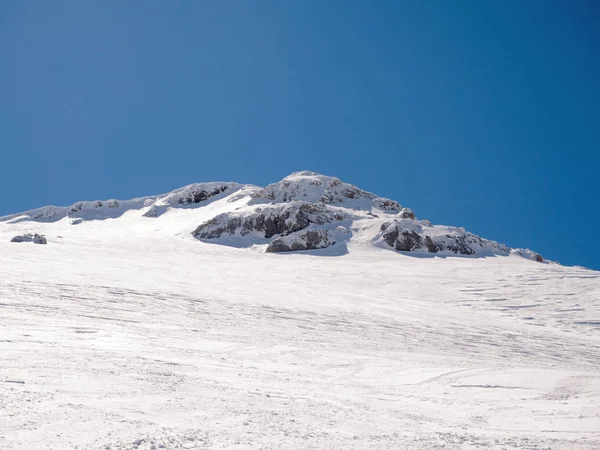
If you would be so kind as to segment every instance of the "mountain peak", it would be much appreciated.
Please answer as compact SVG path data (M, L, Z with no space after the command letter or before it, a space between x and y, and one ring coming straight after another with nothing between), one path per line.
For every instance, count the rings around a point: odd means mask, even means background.
M325 175L312 171L306 170L302 170L304 171L300 171L294 172L284 178L285 179L295 178L300 177L326 177Z
M485 256L490 255L515 255L540 262L544 259L536 253L525 249L514 249L467 232L463 228L434 225L425 220L418 220L413 212L393 200L380 197L337 178L310 171L299 171L263 188L231 182L209 182L192 184L162 195L123 200L83 201L68 207L45 207L0 218L0 222L9 225L24 224L18 232L41 233L42 223L64 223L68 226L110 219L120 221L127 217L120 229L126 231L132 221L165 220L176 220L177 234L190 234L200 241L238 247L254 247L268 252L331 249L339 254L346 253L352 245L364 245L402 252L447 255Z
M360 189L352 184L346 183L335 177L323 175L315 172L307 171L301 171L292 173L278 182L269 185L253 194L252 203L301 201L313 203L344 205L356 209L371 209L373 202L380 198L376 195ZM401 210L401 206L397 202L387 199L380 199L379 203L387 210L397 212Z

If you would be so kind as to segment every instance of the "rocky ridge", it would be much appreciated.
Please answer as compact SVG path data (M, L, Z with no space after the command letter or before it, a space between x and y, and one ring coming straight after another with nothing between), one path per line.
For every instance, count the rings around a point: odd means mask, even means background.
M545 261L539 254L527 249L512 249L502 244L477 236L458 227L432 225L429 221L417 219L413 211L390 199L383 198L335 178L308 171L294 173L264 188L230 182L216 182L192 184L163 195L121 201L115 200L79 202L69 207L47 207L0 218L0 222L13 224L25 221L35 222L52 222L67 220L74 225L93 220L117 219L127 212L138 216L143 220L156 220L171 209L189 209L209 212L190 232L194 238L204 242L240 247L256 247L266 252L287 252L326 249L335 246L345 246L353 240L401 252L475 256L500 255L514 255L540 262Z

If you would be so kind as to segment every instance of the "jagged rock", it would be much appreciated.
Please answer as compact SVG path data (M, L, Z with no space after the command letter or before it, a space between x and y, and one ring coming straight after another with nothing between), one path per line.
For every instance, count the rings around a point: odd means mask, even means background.
M79 212L85 209L90 209L94 208L95 209L102 208L104 205L102 201L96 201L92 202L79 202L71 206L67 214L69 218L72 217ZM112 208L118 207L118 202L115 200L108 200L106 206Z
M218 238L225 234L231 235L236 234L243 236L256 232L263 234L265 238L270 238L276 235L284 236L304 229L313 224L321 225L344 219L344 215L338 212L334 213L322 205L299 202L287 203L289 204L269 205L255 208L252 213L241 215L235 213L225 213L219 215L199 226L192 234L196 237L202 239L213 239Z
M434 243L430 236L425 236L424 244L427 249L430 253L437 253L439 250L438 246Z
M407 208L402 208L398 214L401 218L404 218L415 219L415 215L413 211L411 209Z
M269 201L276 202L283 202L302 201L317 204L327 205L346 204L352 207L373 207L389 213L396 213L401 210L401 206L395 201L379 197L374 194L360 189L350 184L343 182L337 178L325 176L314 172L303 171L294 173L280 181L269 185L252 193L252 199L250 204L259 204Z
M391 247L399 251L426 251L430 253L447 252L464 255L473 255L480 252L486 251L499 254L508 254L509 248L496 242L483 239L471 233L466 232L463 228L449 227L438 227L446 230L446 233L436 232L428 222L405 218L382 224L381 229L381 240Z
M421 247L422 239L415 229L409 228L405 228L402 223L395 222L387 226L385 224L381 226L385 231L382 236L384 240L389 246L394 248L399 251L412 251Z
M211 197L215 196L221 193L226 191L229 187L226 185L218 186L210 190L206 190L201 187L198 187L198 185L193 185L182 193L182 195L177 199L177 203L182 205L197 204L206 200Z
M67 209L65 217L69 218L71 224L78 224L85 220L102 220L110 218L117 218L128 210L136 208L141 208L146 202L154 200L151 198L141 198L120 202L114 199L103 201L91 201L77 202Z
M11 240L11 242L15 242L19 243L24 242L32 242L35 244L43 244L41 245L47 244L47 240L46 240L45 236L36 233L34 234L29 233L27 234L14 236Z
M398 202L385 198L377 197L373 199L373 207L388 213L394 213L402 211L404 209ZM414 214L413 217L414 219Z
M312 250L326 248L336 243L335 241L331 241L326 230L308 230L299 232L280 238L274 240L266 247L266 252L285 252L305 250Z
M421 237L414 231L403 231L400 235L396 241L395 245L395 249L399 251L410 251L421 248L422 241Z
M439 236L434 236L434 241L433 242L438 251L442 251L446 250L457 254L468 255L475 254L475 250L468 244L476 244L476 236L472 235L471 234L469 243L466 235L454 235L448 234L441 237Z

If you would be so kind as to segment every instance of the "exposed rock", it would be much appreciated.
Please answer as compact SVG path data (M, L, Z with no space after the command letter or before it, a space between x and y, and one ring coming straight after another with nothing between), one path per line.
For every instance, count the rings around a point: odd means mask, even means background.
M37 244L41 244L43 245L47 244L47 240L46 239L43 235L35 234L34 233L33 242L33 243Z
M144 207L151 206L143 215L143 217L151 218L155 218L159 217L169 209L172 208L204 206L211 199L215 200L225 196L239 187L238 183L200 183L186 186L154 201L144 204Z
M65 218L82 220L86 221L112 219L118 218L130 210L138 210L149 207L155 204L157 217L170 208L188 207L202 204L213 197L224 196L234 192L242 186L237 183L229 182L209 182L189 185L160 196L152 196L136 198L129 200L117 200L113 199L98 201L83 201L64 207L48 206L16 214L0 217L0 222L15 223L27 221L54 222L59 221Z
M402 252L409 252L420 248L422 243L422 239L419 233L423 230L417 221L403 219L405 220L394 220L391 222L381 224L382 238L390 247Z
M493 254L507 255L511 253L538 262L545 262L541 255L526 249L511 249L498 243L481 238L460 228L432 224L425 220L417 220L413 211L392 200L380 197L335 178L308 171L294 173L280 181L264 188L230 182L213 182L192 184L162 195L125 200L111 200L79 202L69 207L48 206L0 218L0 223L16 224L27 221L54 222L64 220L74 225L93 220L117 219L126 213L135 211L147 218L158 218L171 209L206 208L200 216L210 218L191 232L196 238L207 240L223 239L218 243L242 248L266 245L269 252L311 249L331 245L332 241L347 242L354 233L356 242L362 245L370 243L403 252L423 252L446 255L454 254L483 256ZM209 204L217 201L221 203L218 209L225 212L211 217ZM13 242L33 242L35 237L24 235L14 237ZM348 234L342 238L339 229ZM46 243L41 239L36 239L36 243Z
M343 204L350 207L368 208L373 207L389 213L398 213L402 207L395 201L379 197L374 194L360 189L350 184L343 182L337 178L325 176L314 172L303 171L294 173L280 181L269 185L252 193L252 199L250 204L259 204L267 201L278 202L302 201L316 204L331 205Z
M524 258L532 260L540 263L545 262L545 259L539 254L529 249L520 248L516 248L511 250L511 254L515 254Z
M400 231L398 227L393 227L389 230L389 224L382 224L380 229L383 231L386 230L386 231L382 236L383 240L391 247L394 247L397 240L400 234Z
M437 253L439 250L438 246L434 243L430 236L425 236L424 243L425 246L430 253Z
M266 252L285 252L305 250L314 250L328 247L335 244L335 241L331 241L326 230L308 230L295 233L285 237L275 239L266 247Z
M225 213L219 215L199 226L192 234L196 237L202 239L214 239L226 234L230 235L239 234L243 236L256 232L263 234L265 238L270 238L276 235L284 236L304 229L313 224L321 225L344 219L344 215L338 212L334 213L323 205L312 204L300 202L295 202L290 204L268 205L257 207L249 214L241 215L234 213Z
M127 211L131 209L142 208L145 204L154 202L154 198L139 198L121 202L113 199L104 201L91 201L77 202L67 209L66 215L70 220L70 224L78 224L85 220L102 220L119 217Z
M415 219L415 215L413 211L409 208L402 208L399 213L398 212L399 217L404 218Z
M450 251L454 253L465 255L470 255L475 254L475 250L468 244L476 243L472 240L468 243L466 235L454 235L449 234L442 236L433 236L434 241L433 242L438 251Z
M196 238L205 239L215 239L220 237L225 233L232 235L242 226L242 219L238 217L229 218L227 213L217 216L201 225L192 233ZM245 222L244 232L245 230L252 231L252 226L249 222ZM243 235L243 230L241 234Z
M399 251L412 251L421 247L422 241L421 237L414 231L403 231L398 238L395 243L395 249Z
M206 200L211 197L215 196L221 193L226 191L229 187L226 185L218 186L210 190L206 190L198 185L193 185L181 193L181 197L180 195L176 202L182 205L197 204Z
M159 215L159 211L156 205L152 205L143 215L143 217L154 218L158 217Z
M383 224L381 229L385 230L382 236L383 239L389 246L394 248L399 251L412 251L421 248L422 243L422 239L415 229L415 227L406 227L407 223L402 223L395 221L390 224Z
M71 206L68 212L68 217L73 217L77 213L85 209L90 209L94 208L95 209L102 208L104 205L102 201L96 201L92 202L78 202ZM115 200L108 200L106 206L111 208L118 207L118 202Z
M32 242L35 244L43 244L41 245L47 244L47 240L46 240L45 236L36 233L34 234L29 233L27 234L14 236L11 240L11 242L15 242L19 243L24 242Z
M379 197L373 198L373 207L383 211L390 214L399 212L403 210L402 206L398 202L388 199Z
M391 247L399 251L426 251L430 253L444 252L465 255L473 255L478 253L487 252L499 254L508 254L509 249L505 246L479 237L471 233L466 232L463 228L449 227L437 227L446 230L446 234L434 231L428 222L405 218L382 224L381 229L381 240Z

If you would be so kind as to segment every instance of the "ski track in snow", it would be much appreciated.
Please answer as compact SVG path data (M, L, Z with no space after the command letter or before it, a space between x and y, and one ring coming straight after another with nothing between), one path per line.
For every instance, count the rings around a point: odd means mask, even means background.
M159 219L140 219L126 212L121 218L80 223L0 224L0 449L173 449L310 449L600 449L600 273L583 269L541 264L517 257L416 257L351 242L348 253L336 257L324 250L306 254L268 254L198 242L189 233L207 211L167 211ZM46 234L47 246L8 242L14 234L31 231Z

